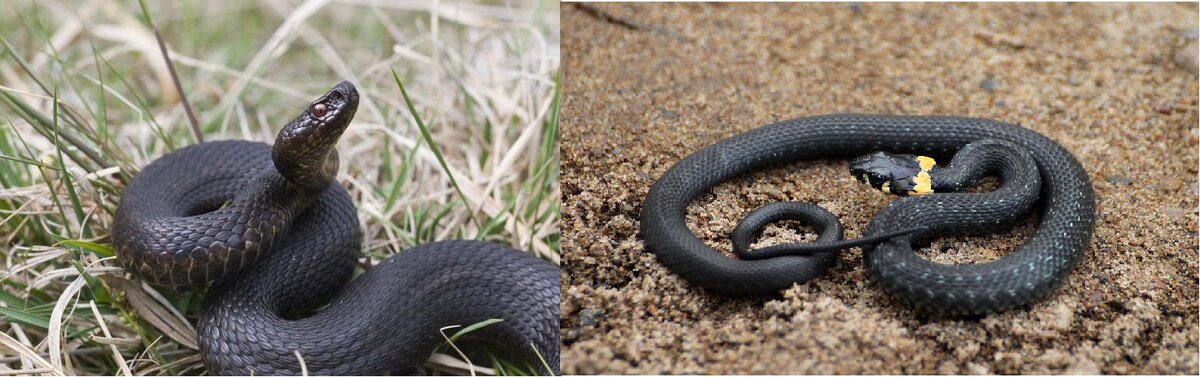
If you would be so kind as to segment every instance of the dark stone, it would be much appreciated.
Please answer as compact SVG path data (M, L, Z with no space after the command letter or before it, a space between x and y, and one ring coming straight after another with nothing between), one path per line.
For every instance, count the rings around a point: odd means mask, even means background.
M1129 178L1119 175L1114 175L1106 177L1106 181L1111 184L1119 186L1124 186L1129 185L1133 182Z
M590 327L600 322L605 317L605 313L601 310L592 308L585 308L579 312L576 323L576 327Z
M983 80L980 84L980 88L988 92L993 92L999 87L994 77L989 76Z
M674 111L662 108L659 108L660 116L664 119L673 121L679 119L679 114Z

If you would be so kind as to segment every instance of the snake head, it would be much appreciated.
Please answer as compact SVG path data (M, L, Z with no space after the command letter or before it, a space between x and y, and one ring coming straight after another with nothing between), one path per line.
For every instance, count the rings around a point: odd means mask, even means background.
M279 132L272 150L272 157L277 170L290 182L309 189L322 189L332 181L336 175L338 158L334 146L353 118L357 109L359 96L353 84L348 81L342 81L325 94L317 98Z
M902 196L927 194L932 192L930 172L937 164L932 158L907 154L894 154L886 152L877 152L858 157L850 163L850 172L858 180L886 193Z

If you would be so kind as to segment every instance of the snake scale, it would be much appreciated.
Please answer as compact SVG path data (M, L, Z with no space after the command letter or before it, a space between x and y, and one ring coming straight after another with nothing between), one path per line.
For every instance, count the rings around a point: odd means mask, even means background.
M737 297L778 291L821 275L837 261L836 247L820 252L747 252L755 258L730 258L711 248L689 230L684 214L690 202L721 182L766 166L809 159L855 156L878 151L931 155L941 160L965 149L993 150L996 160L969 168L954 168L963 163L957 155L946 170L950 175L972 173L973 177L933 178L933 185L967 186L985 172L1001 176L1001 187L987 193L936 193L899 199L880 210L868 225L863 238L887 236L863 246L863 259L872 277L886 291L919 311L948 315L978 315L1008 310L1040 298L1059 286L1081 259L1092 234L1095 220L1095 199L1089 177L1077 160L1057 142L1023 127L992 120L960 117L833 114L782 121L738 134L695 152L674 164L650 189L642 208L641 233L646 245L664 266L688 281L719 293ZM1042 213L1036 232L1022 245L999 260L969 265L945 265L928 261L914 252L912 243L931 237L988 232L1013 222L1040 199ZM739 249L747 248L746 231L781 218L797 218L776 213L789 209L772 207L740 224L733 238ZM821 244L840 240L840 226L814 243L810 249L820 249ZM1028 160L1037 173L1021 175L1022 160ZM872 177L855 176L881 189L890 189Z
M214 141L185 147L158 158L136 175L125 190L116 213L112 237L118 256L127 270L152 283L173 286L200 286L214 282L202 305L198 328L202 360L212 374L301 374L301 357L308 373L319 375L413 374L421 372L425 361L444 340L440 328L453 325L466 326L490 319L502 320L470 334L481 342L497 342L502 353L521 358L542 373L559 373L559 272L555 266L528 254L490 243L474 241L446 241L417 246L389 258L351 280L360 252L362 231L349 193L334 180L339 162L334 146L354 115L360 98L353 84L344 81L311 104L278 133L274 146L248 141Z

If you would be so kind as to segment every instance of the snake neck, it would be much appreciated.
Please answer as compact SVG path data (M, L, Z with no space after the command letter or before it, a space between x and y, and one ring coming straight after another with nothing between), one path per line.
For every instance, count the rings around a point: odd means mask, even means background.
M961 192L976 184L984 177L993 176L1000 178L1003 183L998 190L1023 192L1025 187L1040 188L1041 182L1038 166L1032 155L1023 148L1010 142L992 139L985 139L965 146L956 154L948 166L935 168L931 172L933 190L937 192Z
M362 231L350 195L339 185L332 185L313 198L298 198L292 201L277 202L279 217L298 215L286 231L289 239L303 238L309 241L296 245L282 240L272 246L273 252L257 264L266 265L283 265L272 268L257 266L245 273L232 284L218 284L214 286L213 297L227 290L238 290L237 296L253 298L242 303L289 321L310 315L312 310L327 303L351 277L361 248ZM281 177L271 177L272 184L261 188L276 190L302 192L307 190L290 184ZM305 274L300 272L318 269L319 274ZM318 250L312 254L304 255L305 250Z
M209 245L204 253L214 260L227 251L231 254L238 254L242 260L237 265L225 264L219 273L209 273L202 281L190 276L186 285L202 284L207 281L222 281L235 275L236 271L262 258L284 239L290 231L292 222L314 202L315 196L311 190L292 183L277 172L269 170L245 182L241 189L222 207L211 212L187 217L162 219L166 221L189 223L185 227L192 230L189 237L200 237L196 243ZM216 242L204 242L205 236L213 238Z
M340 161L338 153L331 147L320 150L310 150L304 149L299 151L295 148L285 148L277 144L272 151L272 159L279 175L283 178L292 186L299 190L303 190L310 196L315 196L328 187L335 179Z
M1042 182L1038 167L1032 155L1022 147L1010 142L993 139L984 139L967 145L960 149L948 165L933 168L929 173L934 194L907 197L892 203L879 212L868 227L868 234L882 234L903 229L922 228L910 236L911 241L953 234L981 234L993 229L1007 227L1025 217L1039 198ZM947 203L971 197L979 206L962 212L973 218L975 212L988 213L989 223L984 228L955 214L948 214ZM1000 185L991 191L964 193L983 178L993 176L1000 179Z
M260 207L266 204L270 210L279 212L290 219L303 212L313 201L319 192L316 188L297 184L276 172L267 172L247 183L243 190L232 200L233 204L243 203L249 205Z

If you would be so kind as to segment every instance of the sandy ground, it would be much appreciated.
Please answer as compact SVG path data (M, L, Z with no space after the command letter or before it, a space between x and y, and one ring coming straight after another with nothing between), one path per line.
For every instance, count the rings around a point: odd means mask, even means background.
M1197 81L1194 55L1179 54L1197 36L1196 4L915 5L911 4L731 5L677 4L564 4L562 147L564 289L562 311L563 373L1199 373L1198 346ZM1098 198L1098 224L1084 260L1056 293L1025 308L975 319L928 318L886 295L868 276L859 248L842 253L839 265L817 280L760 298L729 299L701 290L670 273L644 248L638 232L641 203L653 181L681 157L720 139L776 120L834 112L959 115L992 118L1021 124L1061 142L1088 170ZM858 236L874 213L892 200L845 175L846 161L807 161L757 172L721 185L691 205L688 221L700 237L719 250L729 251L727 236L742 214L773 200L815 201L843 219L849 237ZM1036 218L1020 226L987 236L939 239L923 252L929 259L946 263L980 263L1001 257L1032 234ZM813 238L805 229L784 223L765 232L764 243Z

